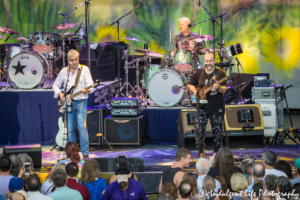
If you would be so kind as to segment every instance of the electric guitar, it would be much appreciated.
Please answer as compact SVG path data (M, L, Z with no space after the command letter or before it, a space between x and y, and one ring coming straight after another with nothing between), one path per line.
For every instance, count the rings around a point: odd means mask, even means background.
M67 97L66 95L65 99L69 98L72 104L72 99L81 94L82 92L82 90L77 92L73 94L73 91L76 89L75 86L72 86L67 92ZM63 113L65 113L66 107L66 102L61 100L59 96L58 97L58 103L57 101L58 112ZM93 85L91 85L85 88L87 90L91 89L92 88L96 87L100 85L100 80L96 80L96 83Z
M199 91L200 100L207 100L208 95L213 89L213 87L212 86L204 85ZM227 80L229 78L227 77L224 78L218 81L216 81L220 84Z
M66 145L68 141L67 140L67 134L65 128L64 130L64 125L63 118L61 117L59 117L58 122L59 130L57 134L55 139L57 146L64 148Z

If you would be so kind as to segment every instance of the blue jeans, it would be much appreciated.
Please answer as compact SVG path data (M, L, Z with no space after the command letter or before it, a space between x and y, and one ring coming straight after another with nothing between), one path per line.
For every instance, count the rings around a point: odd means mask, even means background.
M73 112L72 113L68 113L68 138L69 142L73 142L76 143L76 136L75 129L77 123L77 127L77 128L79 132L80 144L81 151L83 155L88 155L89 149L89 138L87 129L85 125L85 121L87 109L87 101L88 100L85 99L81 100L75 101L73 106L72 107ZM77 122L76 124L75 122L76 120Z

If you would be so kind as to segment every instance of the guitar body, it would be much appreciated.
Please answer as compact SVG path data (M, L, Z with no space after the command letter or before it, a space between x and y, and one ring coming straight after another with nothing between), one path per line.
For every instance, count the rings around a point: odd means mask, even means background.
M64 113L65 108L66 106L65 107L65 102L61 100L59 96L58 97L58 103L57 101L58 112L63 113ZM67 92L67 96L73 93L73 92L75 88L75 86L72 86Z
M210 92L205 93L205 92L208 88L212 88L210 87L212 86L204 85L199 91L200 100L207 100L207 96L209 93Z
M63 139L64 135L63 134L64 130L64 126L63 119L62 117L59 117L58 122L59 130L56 136L56 139L55 140L57 145L60 147L64 148L63 143Z

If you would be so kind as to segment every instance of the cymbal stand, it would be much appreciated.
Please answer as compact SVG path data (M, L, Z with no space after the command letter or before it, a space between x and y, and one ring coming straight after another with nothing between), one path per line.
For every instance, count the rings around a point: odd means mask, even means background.
M134 61L136 61L136 84L134 88L130 91L130 94L135 93L137 98L143 95L143 93L139 84L139 62L143 60L144 60L145 63L147 59L148 61L148 57L150 62L151 62L151 57L150 59L149 54L147 55L144 57L135 59Z
M126 57L125 66L124 65L125 71L125 81L123 85L120 90L120 94L123 96L124 96L128 97L129 93L128 86L132 89L131 90L133 89L132 85L129 83L128 78L128 64L129 66L128 59L128 53L130 48L132 47L133 42L132 40L128 48L124 50L124 54L122 58L123 60L125 56ZM122 91L124 88L125 87L126 87L126 91L125 96L122 92ZM115 96L118 96L118 92L117 95Z

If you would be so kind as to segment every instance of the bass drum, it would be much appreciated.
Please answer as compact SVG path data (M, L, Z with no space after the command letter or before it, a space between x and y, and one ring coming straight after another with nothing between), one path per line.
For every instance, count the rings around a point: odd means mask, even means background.
M187 80L184 74L178 71L171 70L165 69L163 69L153 75L150 79L148 87L148 93L150 98L156 105L164 107L170 107L175 105L180 102L181 99L184 93L184 88L182 88L176 89L186 84L187 84Z
M12 59L9 64L8 69L8 73L9 77L13 84L19 88L24 89L31 89L39 85L40 82L42 81L43 75L47 73L47 68L48 70L49 65L46 59L43 55L38 53L33 53L26 52L15 55Z

